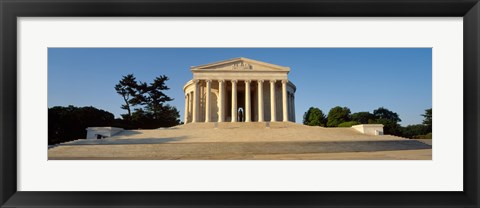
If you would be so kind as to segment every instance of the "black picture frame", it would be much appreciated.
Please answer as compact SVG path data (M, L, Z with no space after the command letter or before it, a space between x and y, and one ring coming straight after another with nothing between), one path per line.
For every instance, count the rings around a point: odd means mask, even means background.
M480 6L478 0L420 0L412 1L390 0L301 0L297 1L263 0L256 1L246 0L144 0L140 1L130 0L103 0L97 1L59 0L0 0L1 46L0 59L1 66L0 75L0 134L0 201L1 207L187 207L405 207L479 207L479 144L478 140L479 118L479 101L480 17ZM355 17L360 16L387 17L393 16L434 17L463 17L464 49L464 139L464 180L462 192L31 192L17 191L17 41L17 17L84 17L157 16L248 16L252 17L275 16L328 16L332 17L339 16Z

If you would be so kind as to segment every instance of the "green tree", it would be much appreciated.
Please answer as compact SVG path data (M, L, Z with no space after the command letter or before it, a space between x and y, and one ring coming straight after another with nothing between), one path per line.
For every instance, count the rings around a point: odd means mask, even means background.
M327 119L327 126L330 127L336 127L341 123L345 122L350 121L350 113L351 113L349 108L345 107L336 106L329 111Z
M166 76L162 75L155 78L152 83L148 84L145 82L136 82L132 74L131 77L127 74L115 88L120 95L126 100L128 100L124 106L125 108L134 106L137 107L132 113L129 112L129 117L130 122L120 121L116 121L116 123L126 128L144 128L148 129L161 127L165 127L177 125L180 123L179 117L180 117L178 110L174 107L166 103L173 100L173 99L164 92L170 89L165 83L170 79ZM124 88L123 80L126 79L131 81L129 86L130 88ZM125 98L124 94L130 96ZM128 89L133 89L130 91L126 90ZM124 118L128 118L125 115Z
M165 91L171 89L166 86L165 82L169 80L170 79L166 76L162 75L163 76L156 77L152 83L148 86L146 88L146 94L148 95L146 98L146 109L147 109L153 113L154 119L158 119L162 118L162 114L165 115L164 111L168 109L170 109L163 105L165 104L165 103L173 100L174 99L168 96L163 92Z
M310 107L308 111L304 113L303 119L303 123L304 125L315 126L325 126L326 122L326 120L325 116L322 111L318 108L312 107Z
M415 125L410 125L401 128L401 136L404 137L409 138L413 138L416 136L429 134L430 132L427 126L423 124L417 124Z
M159 114L155 116L152 111L146 111L140 108L135 109L132 115L132 119L133 125L137 128L148 129L152 129L162 127L168 127L178 125L180 122L179 118L180 116L178 110L174 107L167 104L167 105L162 106L162 109Z
M401 121L401 120L398 114L383 107L381 107L373 111L373 115L375 116L375 120L370 120L369 123L382 124L384 125L384 133L387 134L396 135L401 136L401 126L397 123Z
M370 120L374 120L376 119L374 115L372 113L368 112L356 112L358 113L353 113L351 116L351 120L354 121L355 121L361 124L368 124Z
M424 119L422 123L427 126L428 131L431 132L432 132L432 108L425 110L425 114L423 114L421 115L425 118Z
M117 93L122 96L123 100L124 100L124 104L121 105L121 109L127 110L127 114L122 115L122 117L126 118L127 120L131 118L132 114L131 113L131 106L135 104L135 99L137 96L137 91L138 85L135 77L132 73L122 77L118 84L114 87Z
M340 127L349 127L360 124L359 122L355 121L349 121L341 123L337 126Z
M160 126L165 127L174 126L180 124L180 118L179 120L180 115L178 110L173 106L166 104L167 105L163 105L159 115L160 119L161 122L159 124Z
M132 114L132 123L135 128L148 129L158 128L159 127L153 118L153 114L151 112L145 111L144 112L143 108L136 108Z
M402 131L401 129L402 127L397 123L391 120L385 119L377 119L375 120L371 120L370 123L373 124L383 124L384 126L384 134L387 134L401 136Z
M394 122L401 122L401 120L398 115L398 114L387 109L383 107L381 107L373 111L373 115L374 115L376 119L385 119Z

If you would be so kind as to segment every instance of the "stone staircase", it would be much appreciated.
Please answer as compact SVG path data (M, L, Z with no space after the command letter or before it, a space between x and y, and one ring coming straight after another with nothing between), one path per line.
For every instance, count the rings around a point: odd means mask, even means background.
M429 145L432 145L432 139L412 139L422 143Z
M291 122L234 122L210 123L198 122L166 128L143 130L125 130L109 138L97 140L91 140L81 139L59 144L62 145L92 145L96 144L100 145L105 144L147 144L170 143L185 143L208 142L276 142L281 141L285 142L328 141L363 141L400 140L404 141L410 139L391 135L381 135L375 136L362 134L351 128L328 128L312 126L307 126Z
M432 146L432 140L430 139L411 139L403 137L392 135L383 135L379 137L382 138L391 138L401 140L406 140L414 142L414 141L417 142L428 145Z
M408 140L410 139L407 138L394 135L387 134L385 135L378 135L381 137L387 137L395 139Z
M259 129L265 128L263 129L270 128L285 128L295 126L299 127L304 125L291 122L219 122L221 123L215 122L206 123L202 122L198 122L200 123L190 123L175 127L171 127L174 128L207 129L216 129L214 128L223 129L248 129L252 128Z
M81 139L68 142L49 148L49 158L95 158L100 159L111 158L120 159L124 158L129 159L149 158L158 159L203 159L208 159L214 157L220 158L237 157L250 157L256 154L299 154L322 153L367 152L401 150L418 150L431 149L432 146L420 141L389 135L379 135L375 136L363 134L351 128L330 128L307 126L290 122L256 122L246 123L240 122L234 123L226 122L224 123L198 123L188 124L167 128L144 130L125 130L110 138L91 140Z

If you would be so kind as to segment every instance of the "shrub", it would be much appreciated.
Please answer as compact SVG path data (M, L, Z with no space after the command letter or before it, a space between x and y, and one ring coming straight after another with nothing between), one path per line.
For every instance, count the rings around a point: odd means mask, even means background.
M330 127L335 127L339 126L339 124L350 121L351 112L349 108L345 107L336 106L329 111L327 118L327 126Z
M401 136L404 137L409 138L413 138L416 136L423 136L429 133L430 132L427 125L420 124L417 124L413 125L409 125L405 127L401 127Z
M369 120L374 120L376 119L374 115L372 113L368 112L359 112L351 114L351 119L352 121L356 121L362 124L368 124L369 122Z
M413 136L413 139L432 139L432 133L429 133L425 135L419 135Z
M344 122L339 124L338 127L351 127L351 126L360 124L359 122L355 121L347 121L349 122Z
M318 108L310 107L308 111L306 112L305 113L303 117L303 123L304 125L315 126L325 126L326 124L326 120L325 116L322 111Z
M429 133L425 135L425 139L432 139L432 133Z
M370 119L369 124L382 124L384 125L383 130L384 128L384 134L394 135L399 136L401 136L401 129L402 127L395 121L390 120L386 119L377 119L375 120L371 120Z

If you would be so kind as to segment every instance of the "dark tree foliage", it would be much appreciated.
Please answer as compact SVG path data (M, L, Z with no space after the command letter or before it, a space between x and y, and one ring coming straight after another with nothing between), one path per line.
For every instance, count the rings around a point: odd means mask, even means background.
M130 129L150 129L162 127L168 127L177 125L180 123L178 110L174 107L166 103L174 99L165 94L165 91L170 89L165 83L170 79L166 76L162 75L154 79L152 83L148 84L145 82L139 82L135 81L135 77L132 79L127 75L128 80L132 80L135 82L129 85L129 86L133 87L133 93L129 94L131 96L129 102L130 107L136 107L134 111L127 117L123 116L124 121L116 121L116 124L123 128Z
M114 115L109 112L92 107L76 107L71 105L67 107L56 106L48 109L48 143L49 145L61 143L78 139L82 139L86 138L86 127L92 127L111 126L114 122Z
M355 121L361 124L368 124L370 120L374 120L376 119L374 115L372 113L368 112L356 112L358 113L353 113L351 116L351 120L354 121Z
M135 128L145 129L149 129L158 128L159 126L158 127L154 118L153 120L153 115L151 112L145 111L142 109L135 109L134 113L132 115L132 123Z
M161 121L157 124L160 125L162 127L168 127L178 125L180 122L179 118L180 116L179 111L174 107L167 104L168 105L162 105L161 109L158 111L158 115L157 116L159 121Z
M384 134L387 134L401 136L401 129L402 127L396 122L392 120L386 119L380 118L382 119L370 120L370 124L383 124L384 126Z
M381 107L373 111L373 115L374 115L376 119L384 119L397 123L397 122L401 122L401 120L398 115L398 114L387 109L383 107Z
M310 107L308 111L304 113L303 119L303 123L304 125L315 126L325 126L326 124L326 120L325 116L322 111L318 108L312 107Z
M127 121L125 118L116 118L113 122L112 127L116 127L126 129L138 129L138 128L134 123L130 117L129 117Z
M402 127L401 137L402 135L402 137L411 138L411 139L415 137L416 136L429 134L430 132L427 125L421 124L416 124L414 125L409 125L405 127Z
M401 136L413 139L431 139L432 137L432 108L425 110L425 114L421 114L424 118L422 124L411 125L404 127L402 127L402 131Z
M160 112L156 117L153 112L142 110L144 109L136 109L132 114L132 119L130 124L133 128L138 129L138 128L145 129L152 129L162 127L169 127L177 125L180 123L178 110L176 108L169 105L165 105L159 112Z
M338 127L339 124L342 123L349 121L350 121L350 113L351 113L349 108L345 107L336 106L329 111L327 119L327 126L330 127Z
M137 84L136 91L136 95L132 100L132 105L135 106L141 106L147 104L148 100L149 99L147 94L149 89L148 84L144 82L140 82Z
M432 132L432 108L425 110L425 114L422 114L423 118L424 116L423 124L427 126L429 132Z
M142 104L146 104L146 109L152 113L154 119L162 119L162 116L170 115L167 113L163 112L170 109L164 105L165 103L174 100L168 96L163 92L170 89L166 86L165 82L169 80L169 78L163 75L162 76L156 77L152 83L148 86L145 88L147 89L145 92L147 96L146 97L146 102Z
M349 127L360 124L359 122L355 121L349 121L341 123L337 126L340 127Z
M350 114L350 108L337 106L329 111L327 119L320 109L311 106L308 111L303 114L303 124L313 126L324 126L325 124L329 127L350 127L359 124L384 124L384 134L394 135L414 139L432 139L432 109L426 109L423 115L424 119L422 124L409 125L405 127L401 127L399 123L401 120L398 114L383 107L381 107L373 111L373 114L369 112L358 112Z
M337 106L329 111L327 119L320 109L311 106L308 111L303 114L303 124L313 126L325 126L325 124L329 127L350 127L359 124L384 124L384 133L413 139L432 139L432 108L425 110L425 114L421 114L424 118L422 124L409 125L405 127L401 127L399 123L401 120L398 114L383 107L381 107L373 111L373 114L369 112L358 112L350 114L350 108Z
M398 114L387 109L383 107L381 107L373 111L373 115L375 116L375 120L370 120L369 123L382 124L384 125L384 134L389 134L394 135L401 136L402 131L401 129L402 127L397 123L401 121L401 120L398 115Z
M114 87L117 93L122 96L123 99L125 103L125 104L120 105L122 109L127 110L127 114L124 114L121 116L128 120L131 116L131 105L134 105L136 100L135 100L137 96L137 89L138 87L136 79L133 74L129 74L127 75L122 77L118 84Z

